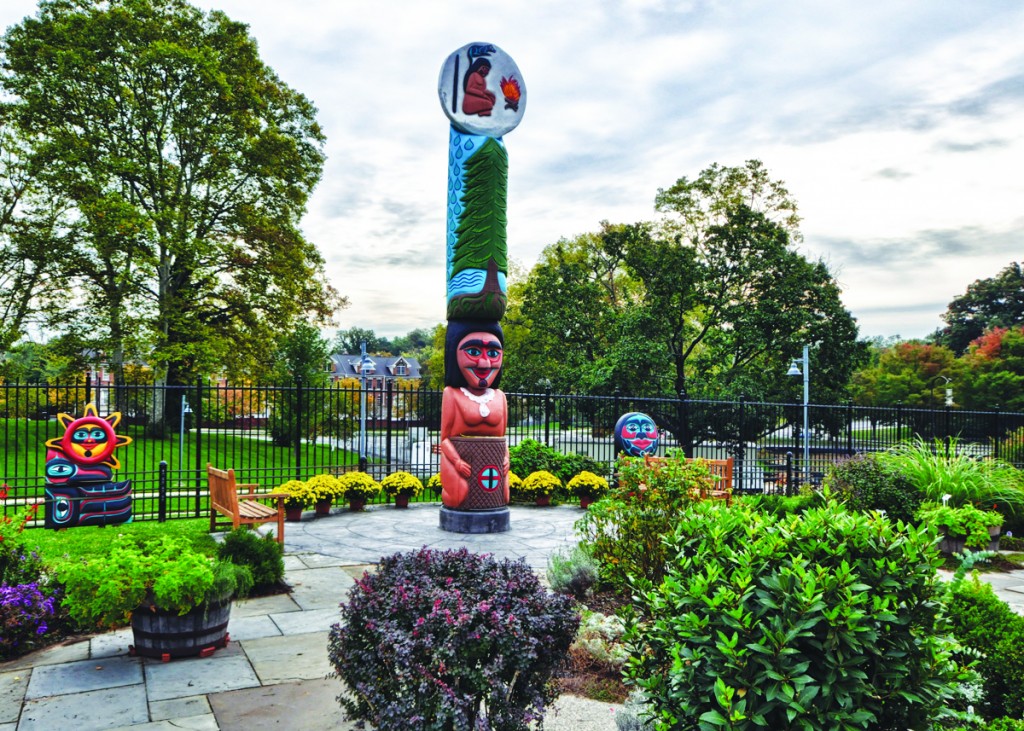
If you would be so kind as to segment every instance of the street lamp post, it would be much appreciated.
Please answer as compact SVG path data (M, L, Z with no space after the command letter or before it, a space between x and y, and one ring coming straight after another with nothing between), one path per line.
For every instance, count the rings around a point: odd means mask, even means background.
M361 384L360 405L360 430L359 461L359 470L365 472L367 466L366 443L366 374L375 372L375 366L373 361L369 357L366 352L366 341L361 342L360 375Z
M787 376L803 376L803 468L805 484L809 483L810 474L809 469L809 392L809 346L804 344L802 358L794 359L788 372ZM802 364L800 368L796 367L798 363Z

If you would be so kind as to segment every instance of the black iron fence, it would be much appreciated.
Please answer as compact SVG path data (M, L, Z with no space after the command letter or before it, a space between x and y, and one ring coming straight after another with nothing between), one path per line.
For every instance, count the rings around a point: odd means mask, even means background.
M189 386L100 386L89 382L73 384L0 384L0 487L8 496L0 505L4 514L43 497L46 442L64 434L57 413L81 416L87 403L95 403L100 416L121 413L116 431L134 440L114 453L121 465L114 478L133 482L135 520L199 516L205 514L205 464L235 468L240 482L256 482L269 489L288 480L364 467L378 479L395 470L407 470L425 479L439 470L438 432L441 392L389 385L381 390L333 385L314 388L300 383L264 386L199 383ZM913 409L897 405L889 407L701 400L567 395L548 393L506 393L509 409L507 436L511 447L529 438L561 451L588 454L610 471L615 459L612 430L619 416L631 410L652 414L662 431L662 451L679 446L693 457L734 458L734 488L745 493L789 491L804 481L819 483L830 462L860 452L881 450L919 436L947 450L955 443L980 458L1000 458L1024 468L1024 413Z

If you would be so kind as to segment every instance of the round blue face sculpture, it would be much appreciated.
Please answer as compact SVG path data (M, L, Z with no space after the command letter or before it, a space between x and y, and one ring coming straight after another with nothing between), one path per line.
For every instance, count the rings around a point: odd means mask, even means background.
M654 454L657 449L659 441L659 434L653 419L648 415L637 412L629 412L619 418L615 426L614 437L616 452L636 457Z

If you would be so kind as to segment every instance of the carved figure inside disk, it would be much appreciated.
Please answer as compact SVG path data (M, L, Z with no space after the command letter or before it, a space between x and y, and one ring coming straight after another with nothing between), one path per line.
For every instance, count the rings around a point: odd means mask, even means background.
M496 95L487 89L486 78L491 69L491 61L486 58L478 58L472 62L463 79L463 89L462 112L466 114L474 114L480 116L490 116L496 101Z
M449 508L480 509L508 504L509 457L504 437L507 423L506 399L504 393L496 388L500 380L503 355L503 335L499 323L451 320L448 324L445 354L445 387L442 400L441 435L441 460L442 502ZM487 441L474 439L488 437Z

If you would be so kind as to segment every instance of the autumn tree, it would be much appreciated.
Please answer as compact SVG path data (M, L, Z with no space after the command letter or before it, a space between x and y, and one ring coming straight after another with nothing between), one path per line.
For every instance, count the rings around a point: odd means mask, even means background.
M275 332L306 316L325 320L342 302L324 279L322 256L300 231L299 222L323 166L323 137L311 102L282 82L261 60L246 27L219 12L204 13L182 0L43 0L38 15L10 28L2 41L2 89L9 96L17 129L31 144L31 161L47 190L73 207L67 219L75 231L74 246L65 253L62 276L65 289L75 288L89 305L81 311L101 315L116 358L121 359L129 333L143 341L160 384L178 384L219 369L255 369L272 346Z
M968 353L962 358L963 366L962 375L957 390L957 401L966 408L980 410L998 409L1007 411L1024 412L1024 326L1010 328L994 328L975 340L969 347Z
M993 328L1010 328L1024 324L1024 270L1021 263L1012 262L995 277L977 280L969 285L965 293L953 299L942 317L947 326L937 333L938 341L954 350L958 354L964 354L972 342Z
M899 403L918 408L940 408L944 405L946 384L957 380L960 369L953 351L945 346L929 344L916 341L907 341L893 344L880 350L875 364L864 368L855 373L852 380L851 393L857 405L877 407L889 407Z

